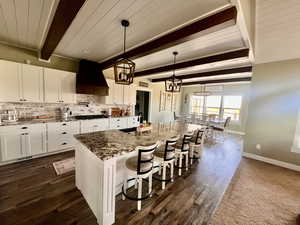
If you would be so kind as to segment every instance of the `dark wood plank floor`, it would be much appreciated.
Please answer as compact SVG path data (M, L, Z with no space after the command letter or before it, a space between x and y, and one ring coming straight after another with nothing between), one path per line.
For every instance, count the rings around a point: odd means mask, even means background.
M240 161L242 141L238 138L230 137L222 144L207 145L203 157L199 163L195 163L192 169L181 177L176 179L174 183L169 183L164 191L160 191L160 184L156 181L153 183L155 192L152 198L143 202L142 211L136 212L136 202L128 200L122 201L119 196L117 197L116 208L116 224L121 225L129 224L148 225L152 224L171 225L195 224L206 225L221 199ZM57 177L51 163L57 161L74 156L74 151L61 154L5 166L0 167L0 225L69 225L73 224L84 225L97 225L96 219L89 208L82 196L75 186L75 173L73 172Z

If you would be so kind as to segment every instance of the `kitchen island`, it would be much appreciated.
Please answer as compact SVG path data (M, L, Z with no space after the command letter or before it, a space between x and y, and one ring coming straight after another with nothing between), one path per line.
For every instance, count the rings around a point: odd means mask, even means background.
M158 141L162 142L169 138L177 135L182 136L186 133L191 132L201 126L180 123L176 123L171 126L162 127L154 125L151 133L148 133L139 135L134 132L127 133L122 131L116 130L103 131L84 134L74 136L77 141L75 154L76 164L76 185L83 195L97 219L99 225L107 225L115 223L115 196L120 193L124 177L125 165L125 160L136 153L135 148L138 146L148 145Z

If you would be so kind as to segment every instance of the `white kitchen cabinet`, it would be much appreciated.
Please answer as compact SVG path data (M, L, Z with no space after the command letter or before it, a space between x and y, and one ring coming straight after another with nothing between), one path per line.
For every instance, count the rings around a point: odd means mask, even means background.
M121 118L123 117L120 117L116 118L111 118L110 121L110 128L113 129L122 129L127 128L127 117Z
M43 102L43 77L42 68L35 66L0 60L0 101L11 102Z
M79 121L73 121L69 122L47 123L47 146L48 152L52 152L74 147L74 139L73 135L78 134L79 134L80 130L80 128Z
M116 84L115 82L114 87L114 103L117 104L123 104L124 100L123 95L124 97L124 85Z
M57 70L54 69L44 68L44 82L45 102L52 103L76 103L76 75L73 73L65 71Z
M21 73L18 75L20 75L19 79L20 83L20 92L21 94L20 99L21 101L32 102L42 102L43 100L43 68L41 67L24 64L21 64L20 67Z
M124 104L129 105L135 105L136 103L136 85L134 84L130 84L132 85L124 85Z
M129 128L138 127L139 125L139 123L138 116L131 116L133 117L128 117L127 122L127 127Z
M21 98L19 77L20 69L19 64L17 63L12 62L8 61L0 60L0 101L3 102L18 102Z
M109 87L109 95L107 96L101 96L100 99L101 103L106 104L114 104L114 83L115 81L110 79L106 79L106 81Z
M0 131L0 136L1 160L6 161L20 159L31 156L45 153L46 151L45 141L46 135L46 129L44 124L37 124L33 125L17 126L2 127Z
M82 120L81 123L81 133L86 133L93 132L102 131L110 129L109 119L103 118L105 119L100 119L86 120Z

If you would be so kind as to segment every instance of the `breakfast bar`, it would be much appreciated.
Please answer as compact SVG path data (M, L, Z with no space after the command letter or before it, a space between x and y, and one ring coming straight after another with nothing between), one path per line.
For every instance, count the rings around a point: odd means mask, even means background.
M200 127L199 125L186 124L182 123L175 123L168 126L153 125L152 131L146 133L126 132L119 130L113 130L96 132L78 135L74 135L77 141L75 156L76 164L76 186L81 192L97 219L99 225L109 225L115 223L115 196L121 192L122 184L125 175L124 172L125 160L132 155L137 154L135 150L137 146L145 146L158 141L161 142L174 136L182 136L187 133L189 133Z

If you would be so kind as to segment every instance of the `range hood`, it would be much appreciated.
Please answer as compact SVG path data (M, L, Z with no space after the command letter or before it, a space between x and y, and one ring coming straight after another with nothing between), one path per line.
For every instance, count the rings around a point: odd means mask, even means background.
M87 60L81 60L79 64L79 71L76 77L76 93L81 94L86 94L102 96L108 96L109 94L109 87L103 74L102 69L99 63Z

